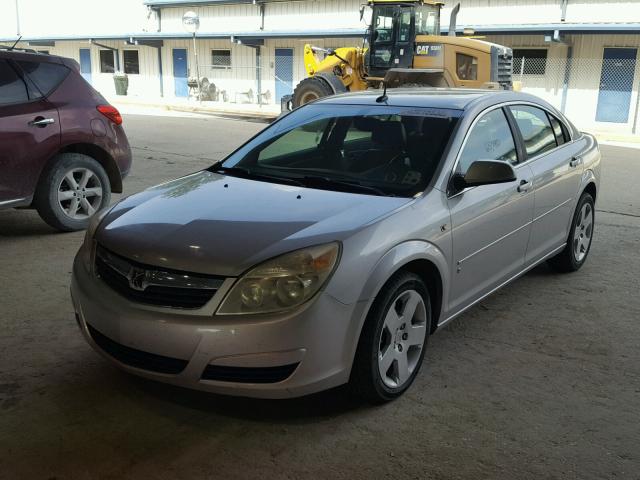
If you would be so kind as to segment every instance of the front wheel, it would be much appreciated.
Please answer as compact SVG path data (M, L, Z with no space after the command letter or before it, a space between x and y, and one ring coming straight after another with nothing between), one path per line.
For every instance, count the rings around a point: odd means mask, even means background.
M103 167L94 159L86 155L75 153L63 153L54 158L50 166L43 172L34 197L34 205L42 219L51 226L61 231L72 231L86 229L93 215L103 208L109 205L111 189L109 179Z
M574 216L567 243L564 249L557 255L551 258L548 263L551 267L560 272L574 272L581 268L585 262L589 253L593 237L595 218L595 207L593 197L585 191L579 199Z
M382 403L395 399L404 393L413 382L421 366L424 356L431 325L431 312L430 299L424 282L415 274L408 272L400 272L390 279L375 299L362 331L353 365L350 384L355 393L371 403Z

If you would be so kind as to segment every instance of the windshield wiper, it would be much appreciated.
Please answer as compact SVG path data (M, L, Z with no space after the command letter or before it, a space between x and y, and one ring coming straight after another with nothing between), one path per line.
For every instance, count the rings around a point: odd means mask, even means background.
M343 191L359 191L365 193L374 194L380 196L390 196L390 194L378 188L372 186L364 185L356 181L334 179L329 177L309 175L300 178L300 182L309 187L338 187Z
M338 188L342 191L352 192L355 191L383 196L394 196L375 187L364 185L356 181L344 180L340 180L317 175L307 175L300 177L285 177L260 173L251 170L245 167L241 167L237 166L231 167L218 166L214 165L211 169L211 171L250 179L263 180L310 188L319 187L329 187Z
M255 172L244 167L233 166L233 167L215 166L212 169L213 172L222 173L249 179L272 181L278 183L283 183L291 185L300 186L305 187L304 183L298 180L292 178L269 175Z

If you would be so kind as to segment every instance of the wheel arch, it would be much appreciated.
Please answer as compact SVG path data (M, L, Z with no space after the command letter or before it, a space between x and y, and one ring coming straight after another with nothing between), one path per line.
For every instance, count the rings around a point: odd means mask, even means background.
M109 179L112 193L122 193L123 187L121 173L115 161L111 155L101 148L93 144L85 143L73 143L62 147L49 161L49 165L57 155L65 153L75 153L87 155L97 161L104 169Z
M583 193L585 192L590 194L595 202L597 197L597 188L594 180L590 180L585 186L583 189Z
M335 74L327 72L322 72L315 74L315 77L321 79L328 84L331 89L333 90L334 94L345 93L348 91L346 86L342 82Z
M449 283L448 269L446 257L436 245L429 242L418 240L412 240L398 245L386 253L375 266L363 289L360 300L366 300L366 307L363 317L363 324L376 297L391 277L400 271L405 270L416 274L426 283L429 292L432 309L432 333L436 328L444 312L444 305Z

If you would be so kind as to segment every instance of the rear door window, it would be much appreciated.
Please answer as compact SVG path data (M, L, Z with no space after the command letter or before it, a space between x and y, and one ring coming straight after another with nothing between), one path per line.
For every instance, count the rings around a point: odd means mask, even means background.
M69 73L69 69L63 65L59 64L44 62L19 61L18 64L44 97L48 95L59 86Z
M548 114L548 117L552 126L556 139L557 145L562 145L568 141L568 137L566 133L566 128L562 124L554 115Z
M0 59L0 105L12 104L29 102L29 98L26 85L23 80L11 66L7 61Z
M555 135L548 117L545 111L535 107L523 105L509 107L514 117L523 139L526 152L528 157L535 157L555 148L557 145Z

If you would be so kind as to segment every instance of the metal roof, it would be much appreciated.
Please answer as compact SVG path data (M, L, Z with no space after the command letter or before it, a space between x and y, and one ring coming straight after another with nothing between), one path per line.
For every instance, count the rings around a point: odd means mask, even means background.
M362 37L366 31L359 29L337 29L333 30L312 30L268 31L226 32L198 32L197 38L229 39L234 38L240 40L245 40L276 38L298 38L302 39L311 38L333 38ZM26 35L22 37L21 42L32 41L53 41L103 40L149 39L165 40L176 39L192 39L192 34L185 32L139 32L135 33L95 35L80 34L72 35L30 36ZM17 37L0 37L0 42L14 42Z
M513 35L522 34L548 34L557 31L568 34L619 34L640 33L640 22L633 23L563 23L541 24L491 25L470 25L464 26L474 30L476 34L509 34ZM222 39L234 37L240 41L258 39L281 38L297 39L362 37L365 33L365 29L354 28L350 29L287 30L261 30L241 32L198 32L198 38L217 38ZM68 41L87 40L127 40L131 38L146 39L182 39L191 38L191 34L184 32L137 32L132 33L105 35L77 34L73 35L25 36L20 41ZM0 42L15 42L16 36L0 38ZM443 25L442 32L447 33L449 28ZM458 27L457 31L461 33L464 27Z
M617 34L640 33L640 22L624 23L571 23L563 22L561 23L529 24L516 24L470 25L458 26L456 31L462 33L464 29L473 29L476 33L489 34L528 34L535 33L542 34L557 31L573 34L579 33L594 34ZM443 33L448 31L448 27L443 25L442 29Z
M237 4L250 4L259 3L254 0L145 0L144 5L155 7L189 6L214 5ZM260 0L260 3L266 3L265 0Z

